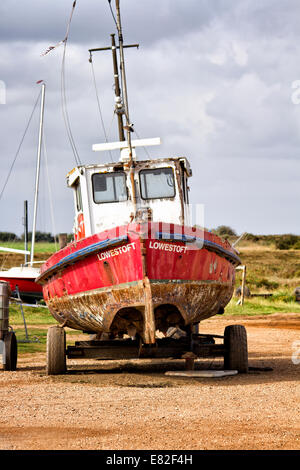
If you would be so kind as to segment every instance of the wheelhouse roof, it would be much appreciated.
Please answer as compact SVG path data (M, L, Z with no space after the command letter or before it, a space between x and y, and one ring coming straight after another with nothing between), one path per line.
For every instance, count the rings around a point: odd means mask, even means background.
M106 172L113 172L122 169L128 168L128 164L129 163L125 162L118 161L116 162L101 164L96 164L82 165L74 168L66 175L67 183L69 187L73 186L79 177L83 174L83 170L93 169L102 170ZM161 167L161 164L165 164L177 162L182 162L183 167L188 177L192 176L192 171L189 163L186 157L173 157L169 158L163 158L148 160L139 160L134 162L135 168L152 168Z

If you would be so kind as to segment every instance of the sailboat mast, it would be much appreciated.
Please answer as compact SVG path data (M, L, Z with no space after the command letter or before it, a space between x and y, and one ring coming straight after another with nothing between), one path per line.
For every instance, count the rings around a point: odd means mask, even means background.
M117 24L119 44L120 56L120 65L122 81L123 100L125 112L125 116L127 124L127 139L129 150L130 161L132 162L132 154L131 135L130 126L129 111L128 102L127 87L126 78L125 65L123 45L123 38L121 22L120 9L120 0L116 0Z
M28 251L28 201L24 201L24 250L27 251ZM27 265L28 260L28 256L26 252L25 254L25 265Z
M45 90L46 86L44 82L42 85L40 116L39 134L37 159L36 172L35 190L34 205L33 222L32 237L31 247L30 260L30 265L33 265L34 254L35 242L36 222L37 214L38 198L39 184L40 168L40 164L42 144L43 130L44 112L45 94Z

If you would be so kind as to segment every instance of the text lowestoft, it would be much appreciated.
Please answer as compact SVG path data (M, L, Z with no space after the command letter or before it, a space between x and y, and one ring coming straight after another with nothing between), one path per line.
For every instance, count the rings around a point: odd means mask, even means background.
M149 249L159 250L177 253L186 253L188 248L186 246L171 244L163 242L155 242L149 241ZM120 254L129 252L131 250L136 250L135 243L136 242L132 242L132 243L115 248L109 251L104 252L97 255L99 260L103 260L120 255Z
M132 243L119 247L116 248L112 250L101 253L97 255L99 260L102 260L116 256L117 256L123 253L126 253L132 249L135 250L135 242L132 242Z
M186 253L187 249L187 247L185 246L170 244L169 243L155 242L150 241L149 246L149 248L166 251L171 252L182 253Z

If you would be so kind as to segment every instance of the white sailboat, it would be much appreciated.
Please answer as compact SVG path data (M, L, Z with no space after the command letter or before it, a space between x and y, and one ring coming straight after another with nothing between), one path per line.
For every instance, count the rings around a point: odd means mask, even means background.
M35 281L40 273L40 268L35 266L34 258L37 212L39 187L40 167L41 154L43 134L44 109L45 99L45 91L46 85L42 82L40 115L39 134L36 170L35 192L34 203L33 223L31 247L30 252L26 246L26 241L24 250L2 247L0 247L0 251L16 253L25 255L25 264L20 266L14 267L4 271L0 271L0 280L3 281L9 282L10 286L11 292L19 294L22 300L29 301L35 301L42 298L42 289ZM30 261L27 263L27 256L30 255Z

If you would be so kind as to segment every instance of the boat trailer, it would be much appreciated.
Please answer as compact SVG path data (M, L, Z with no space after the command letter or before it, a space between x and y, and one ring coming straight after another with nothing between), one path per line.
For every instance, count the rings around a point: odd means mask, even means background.
M122 338L110 340L99 340L77 341L74 346L68 345L66 348L66 332L62 326L56 325L48 328L47 343L47 375L63 374L67 372L66 359L92 359L104 361L109 360L152 359L185 359L185 370L194 370L194 361L199 358L215 358L224 357L224 370L236 370L240 373L248 373L248 353L246 328L242 325L230 325L225 328L223 336L197 333L193 331L185 336L157 338L155 344L148 345L142 343L141 339Z
M4 370L9 371L15 371L17 366L17 342L16 337L14 332L10 330L9 323L9 310L10 288L9 283L4 281L0 281L0 355L2 355L2 361Z

